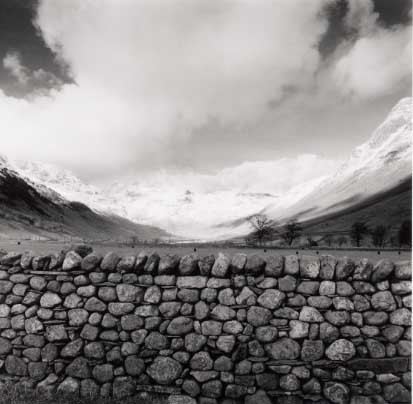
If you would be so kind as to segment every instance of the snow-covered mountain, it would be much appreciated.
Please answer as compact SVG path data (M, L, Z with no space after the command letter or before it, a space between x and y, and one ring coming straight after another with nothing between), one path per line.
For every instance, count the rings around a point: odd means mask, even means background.
M14 169L42 190L52 189L69 200L82 202L98 212L115 213L137 223L159 226L176 235L192 238L224 238L244 234L250 230L244 218L258 212L264 212L273 219L281 222L293 217L306 220L342 209L370 196L395 186L411 175L412 98L404 98L396 105L385 120L373 133L369 140L355 149L347 161L342 164L329 160L320 160L317 156L307 155L292 159L262 162L247 162L239 166L225 169L213 174L162 171L146 174L140 173L101 187L85 183L69 171L47 164L28 162L13 162Z
M307 195L292 205L288 205L280 211L279 206L270 206L264 211L270 216L278 220L294 216L303 221L320 215L337 211L368 197L396 186L407 178L412 175L412 98L404 98L398 102L381 125L374 131L369 140L355 149L349 158L332 176L325 179Z

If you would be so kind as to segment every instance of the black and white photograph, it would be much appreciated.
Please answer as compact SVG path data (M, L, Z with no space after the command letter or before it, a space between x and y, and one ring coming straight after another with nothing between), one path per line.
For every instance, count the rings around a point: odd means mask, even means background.
M411 404L412 114L412 0L0 0L0 404Z

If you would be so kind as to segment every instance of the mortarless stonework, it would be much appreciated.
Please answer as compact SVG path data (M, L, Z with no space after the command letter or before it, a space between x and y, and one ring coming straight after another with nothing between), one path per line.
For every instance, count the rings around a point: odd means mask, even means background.
M169 394L169 403L261 403L299 404L304 402L365 404L410 402L411 308L411 263L407 261L394 263L384 259L373 266L367 259L354 263L351 259L328 256L265 256L237 254L231 259L223 254L201 258L194 254L181 257L170 255L160 257L156 254L121 257L111 252L102 257L82 247L75 252L38 257L30 254L9 253L0 257L0 380L15 380L46 395L54 392L92 397L125 397L144 391Z

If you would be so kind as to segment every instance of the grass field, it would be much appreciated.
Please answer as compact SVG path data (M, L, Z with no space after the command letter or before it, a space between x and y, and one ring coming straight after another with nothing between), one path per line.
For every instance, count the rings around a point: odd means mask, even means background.
M240 252L248 254L259 253L263 255L277 254L288 255L292 254L305 255L315 255L330 254L336 256L348 256L356 260L363 258L369 258L373 263L383 258L387 258L394 261L411 259L411 251L355 249L308 249L304 250L296 249L273 249L232 247L190 246L159 245L147 246L148 245L132 247L114 243L109 245L107 244L95 244L91 244L95 251L104 254L109 251L114 251L121 255L137 254L143 250L150 252L156 251L161 255L169 253L173 254L184 255L193 252L195 247L197 253L201 256L212 254L216 255L221 251L231 256L236 253ZM17 241L6 241L0 240L0 249L11 251L22 252L27 250L31 250L38 254L45 254L57 252L63 249L70 247L71 243L47 241L36 241L22 240L19 245Z

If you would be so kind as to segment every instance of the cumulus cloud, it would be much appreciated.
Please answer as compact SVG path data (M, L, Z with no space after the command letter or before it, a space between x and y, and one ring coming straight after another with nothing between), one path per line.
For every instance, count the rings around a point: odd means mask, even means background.
M29 76L28 71L21 63L20 56L15 52L10 52L6 54L3 60L3 66L11 75L17 79L19 83L24 84L29 80Z
M192 165L193 146L199 133L215 142L202 141L209 159L214 160L215 149L227 138L226 157L229 165L235 163L238 144L243 142L245 151L238 159L251 160L261 153L268 160L268 153L290 148L294 154L298 143L304 149L311 147L311 134L321 147L331 127L320 128L323 120L331 112L334 96L350 97L354 94L371 97L387 94L406 72L388 59L395 41L402 40L397 36L364 36L340 54L329 69L325 69L316 45L327 28L327 21L320 11L332 0L275 0L258 3L252 0L241 1L182 0L170 2L159 0L132 1L96 0L40 0L36 22L45 41L70 67L74 82L56 87L48 93L36 94L29 99L17 99L0 94L0 132L8 135L0 137L2 151L21 158L43 160L61 164L87 176L119 173L130 167L141 169L168 162L178 166L185 159ZM375 23L371 8L363 6L363 1L354 1L349 16L349 24L364 26L367 19L373 27ZM47 76L46 72L29 72L15 59L9 58L9 70L17 78ZM367 58L381 64L376 72L368 63L370 84L360 78L360 71ZM211 119L221 123L215 132L198 130L207 127ZM313 132L297 141L297 136L313 126ZM171 150L175 144L181 145L170 161ZM249 147L254 155L246 159ZM262 135L263 143L256 140ZM386 49L381 53L382 42Z

